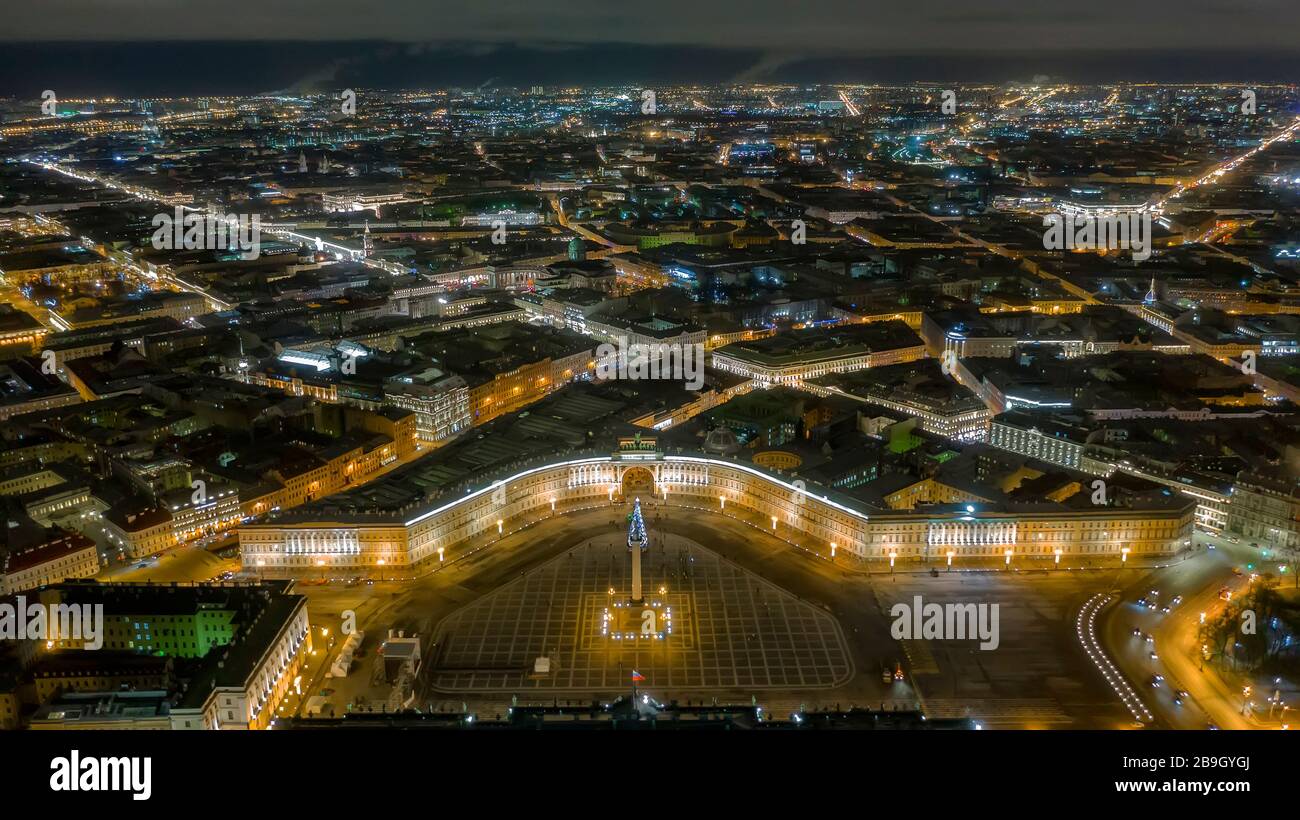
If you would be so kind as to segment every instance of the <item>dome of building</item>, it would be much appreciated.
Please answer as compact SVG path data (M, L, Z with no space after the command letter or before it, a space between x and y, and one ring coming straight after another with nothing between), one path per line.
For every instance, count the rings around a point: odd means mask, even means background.
M726 427L720 427L709 431L706 436L703 448L706 452L727 455L733 454L740 450L740 445L733 431Z

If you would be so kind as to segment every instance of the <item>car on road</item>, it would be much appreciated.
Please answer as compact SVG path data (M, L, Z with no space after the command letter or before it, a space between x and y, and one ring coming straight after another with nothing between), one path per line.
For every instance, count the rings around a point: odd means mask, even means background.
M1161 607L1161 612L1166 614L1171 613L1172 607L1168 605L1164 605L1166 606Z
M1154 660L1158 660L1158 655L1155 651L1151 651L1149 654L1149 659Z
M1137 637L1141 637L1143 635L1142 631L1138 628L1134 628L1132 631L1132 635Z
M1150 607L1150 602L1145 596L1136 600L1136 605L1142 608Z
M1163 676L1159 674L1154 674L1150 680L1150 685L1154 688L1158 688L1162 685L1164 680Z
M1180 595L1176 595L1171 601L1171 605L1175 606L1181 603L1184 598Z
M1181 693L1177 693L1173 698L1173 703L1178 706L1182 706L1184 701Z
M1146 642L1150 644L1154 644L1154 636L1148 633L1143 633Z

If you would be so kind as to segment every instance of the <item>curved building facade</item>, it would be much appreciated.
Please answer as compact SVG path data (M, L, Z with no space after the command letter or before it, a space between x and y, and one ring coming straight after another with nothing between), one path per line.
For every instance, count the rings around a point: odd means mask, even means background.
M985 503L912 510L872 509L851 499L817 494L802 484L739 462L700 456L678 456L655 453L622 453L609 456L566 460L524 470L452 501L440 501L405 514L292 512L275 519L243 525L239 532L244 570L266 577L330 577L403 578L427 571L487 544L501 535L567 512L651 497L661 504L731 515L828 556L833 552L873 562L941 560L947 556L995 559L1011 553L1018 558L1052 560L1058 555L1090 557L1174 554L1192 534L1195 504L1179 502L1145 509L1132 507L1062 508L1058 505L1024 505L995 509Z

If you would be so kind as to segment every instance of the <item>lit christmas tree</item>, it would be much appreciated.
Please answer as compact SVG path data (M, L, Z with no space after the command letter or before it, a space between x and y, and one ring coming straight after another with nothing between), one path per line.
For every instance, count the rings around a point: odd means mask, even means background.
M634 508L629 517L628 538L628 547L630 551L635 545L639 547L642 552L648 548L648 537L638 497L634 502Z

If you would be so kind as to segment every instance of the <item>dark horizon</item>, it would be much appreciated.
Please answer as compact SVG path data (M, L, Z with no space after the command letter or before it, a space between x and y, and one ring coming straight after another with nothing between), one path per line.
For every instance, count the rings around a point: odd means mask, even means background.
M1300 74L1300 51L1184 50L966 51L843 53L775 53L767 49L625 43L552 43L546 44L462 42L418 45L382 40L153 41L113 42L84 41L8 42L0 50L0 96L37 99L44 88L58 88L61 96L177 96L211 94L247 95L280 91L307 93L347 87L402 90L424 88L530 87L534 85L611 86L640 84L817 83L903 84L913 82L989 83L1058 82L1097 84L1130 82L1181 83L1233 82L1290 83Z

